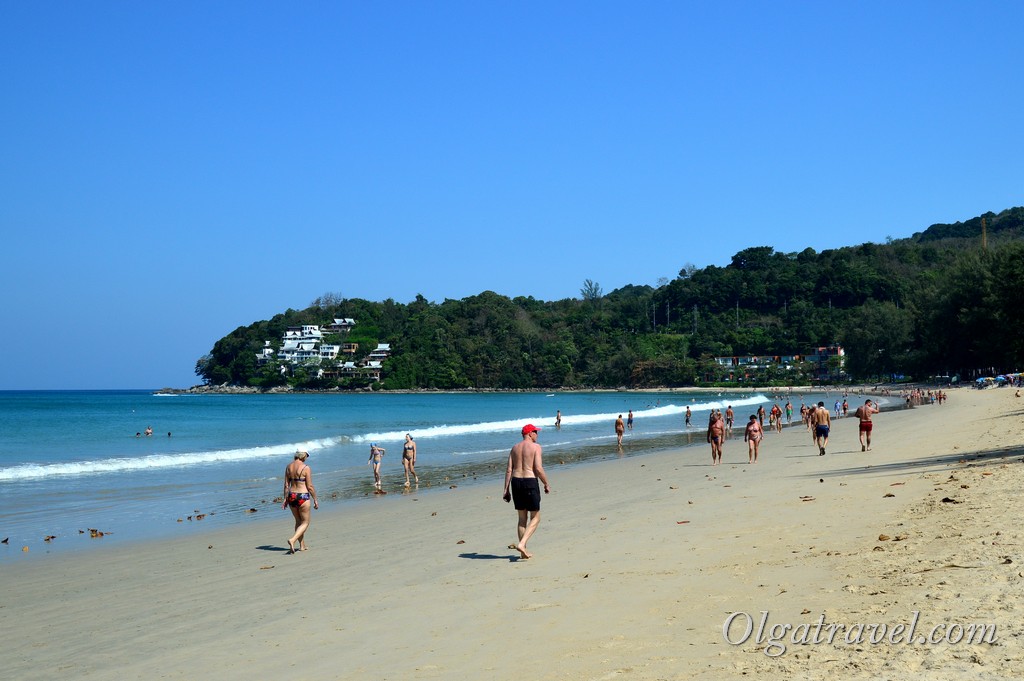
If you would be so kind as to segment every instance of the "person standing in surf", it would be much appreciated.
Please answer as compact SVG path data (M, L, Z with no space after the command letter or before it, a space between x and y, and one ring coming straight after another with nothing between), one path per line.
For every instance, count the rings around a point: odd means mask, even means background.
M418 487L418 475L416 474L415 467L417 452L417 446L411 435L407 433L405 437L405 443L403 447L403 451L402 460L405 471L405 487L410 487L410 473L411 473Z
M377 491L382 492L382 481L380 472L380 468L385 449L372 442L370 448L370 453L368 463L372 465L374 477L374 485Z

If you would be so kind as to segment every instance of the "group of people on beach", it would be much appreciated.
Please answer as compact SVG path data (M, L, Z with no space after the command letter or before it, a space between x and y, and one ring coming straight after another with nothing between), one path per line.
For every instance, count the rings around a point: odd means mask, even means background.
M513 503L517 513L517 541L507 547L519 552L520 559L532 558L526 545L539 526L540 516L541 484L545 494L550 493L550 485L543 467L542 447L537 442L541 428L528 423L521 430L522 439L511 448L507 462L502 500ZM295 523L294 534L288 540L289 554L306 550L305 534L309 526L311 511L319 506L306 451L297 451L293 461L285 468L284 499L282 508L291 508ZM783 413L788 423L792 423L793 405L788 399L784 410L775 403L767 413L762 404L749 418L744 430L744 441L748 447L748 463L757 463L764 434L764 419L767 414L770 429L781 432ZM821 456L825 456L831 425L831 413L822 400L808 407L801 403L800 413ZM733 428L735 413L730 404L724 413L719 409L710 410L706 441L711 445L713 466L721 465L724 441ZM880 411L870 398L853 413L858 418L861 451L871 451L872 416ZM410 487L410 475L419 483L415 468L417 446L411 434L406 434L403 449L403 464L406 475L405 487ZM383 493L380 466L387 450L372 442L368 462L373 468L375 490ZM614 425L618 445L621 449L623 433L633 427L633 413L630 409L626 420L619 414ZM687 406L685 420L689 428L692 416L691 409ZM559 409L555 422L556 429L561 426L561 413Z
M540 520L540 482L546 494L550 492L550 486L542 463L542 447L536 442L541 428L528 424L521 429L522 440L512 447L508 459L502 498L507 502L513 502L517 513L517 542L508 546L519 552L521 559L528 559L533 556L527 550L527 543L538 527ZM282 508L290 508L294 521L294 533L288 540L288 555L309 549L304 539L310 523L312 509L319 509L318 500L311 469L307 463L308 451L298 450L285 470ZM409 475L418 483L415 467L417 447L411 434L406 434L403 449L403 463L406 473L406 487L410 485ZM375 443L371 443L369 463L373 466L375 490L382 491L380 466L386 450Z
M769 429L781 433L782 427L783 409L775 403L768 412L761 405L755 414L751 414L744 430L744 441L748 447L748 463L757 463L760 452L760 444L764 437L764 420L767 412L769 423ZM801 418L821 456L826 454L831 427L831 413L822 400L808 407L802 403L800 409ZM706 437L707 441L711 446L712 466L721 464L725 438L733 431L734 413L730 404L724 414L718 409L711 410ZM878 413L879 409L871 399L867 399L864 404L856 410L854 415L858 418L861 451L871 451L872 415ZM842 403L836 402L836 413L845 416L848 409L848 403L845 397ZM792 423L793 407L791 402L787 401L785 408L786 423ZM690 413L687 407L686 425L690 426Z
M311 510L319 507L315 489L312 482L312 472L306 461L309 456L308 451L300 450L294 454L294 460L285 468L282 508L290 508L295 521L295 532L288 541L290 554L307 549L304 538L310 522ZM411 434L406 434L403 449L402 461L405 472L405 487L411 487L410 475L418 488L419 480L415 468L417 453L417 446ZM384 494L380 467L386 450L376 443L371 443L368 464L372 466L375 492Z
M405 474L405 480L404 487L410 488L410 475L415 483L418 488L419 479L415 469L417 454L417 445L412 435L407 433L403 444L402 461ZM380 469L386 450L375 443L371 443L369 457L367 463L372 466L375 491L379 493L384 493Z

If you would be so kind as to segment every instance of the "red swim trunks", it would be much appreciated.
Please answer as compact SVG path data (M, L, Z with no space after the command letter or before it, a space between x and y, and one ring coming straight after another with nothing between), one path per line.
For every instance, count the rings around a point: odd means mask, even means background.
M859 428L860 432L871 432L873 427L873 422L869 421L860 421Z

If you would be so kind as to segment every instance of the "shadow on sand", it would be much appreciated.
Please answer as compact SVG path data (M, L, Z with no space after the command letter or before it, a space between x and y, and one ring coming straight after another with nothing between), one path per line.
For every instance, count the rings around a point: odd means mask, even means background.
M866 464L829 470L830 474L852 475L859 474L887 474L920 473L947 470L950 465L961 464L968 465L1006 463L1011 463L1013 458L1024 457L1024 447L1016 446L1009 446L967 453L952 453L944 455L906 461L881 464ZM819 472L804 474L798 477L821 477ZM870 456L871 454L857 451L849 455Z

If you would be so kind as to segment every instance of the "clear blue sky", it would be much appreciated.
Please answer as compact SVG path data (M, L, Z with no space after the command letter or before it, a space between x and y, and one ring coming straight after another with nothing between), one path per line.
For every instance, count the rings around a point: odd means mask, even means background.
M185 387L196 383L194 363L228 332L333 292L373 300L458 299L487 290L548 300L576 297L588 277L610 290L674 277L686 263L725 265L739 249L768 244L783 252L875 242L1024 203L1024 87L1024 2L166 2L7 2L0 5L0 248L2 389Z

